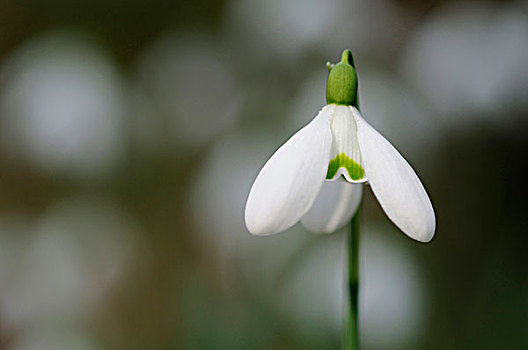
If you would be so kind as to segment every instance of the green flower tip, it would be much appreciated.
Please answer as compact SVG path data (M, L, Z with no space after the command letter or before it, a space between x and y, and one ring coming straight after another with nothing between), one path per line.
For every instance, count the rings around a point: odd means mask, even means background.
M357 107L357 90L358 84L357 75L354 66L354 62L352 54L350 50L344 50L341 57L341 61L334 65L330 63L327 63L327 67L329 71L326 94L327 104L350 105Z
M355 68L353 57L351 51L347 49L345 49L342 54L341 61L342 62L347 63L350 65L354 68Z

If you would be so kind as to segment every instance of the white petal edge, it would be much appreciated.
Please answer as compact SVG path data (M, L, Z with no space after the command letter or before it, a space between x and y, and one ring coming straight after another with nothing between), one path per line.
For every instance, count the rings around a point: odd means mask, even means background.
M359 111L355 107L350 107L356 120L358 131L358 140L365 172L374 194L386 214L394 224L410 237L421 242L428 242L433 238L436 225L435 214L430 200L421 182L412 168L396 149L378 132L363 119Z
M301 218L301 223L310 231L314 233L333 233L348 223L357 211L361 202L363 190L363 184L349 183L341 178L339 178L334 181L325 181L320 192L310 210Z
M273 154L259 173L250 191L246 205L245 216L246 226L251 233L257 235L267 235L280 232L294 225L309 210L316 198L324 181L328 166L332 141L332 136L329 123L330 114L335 106L329 105L324 107L311 122L295 134Z

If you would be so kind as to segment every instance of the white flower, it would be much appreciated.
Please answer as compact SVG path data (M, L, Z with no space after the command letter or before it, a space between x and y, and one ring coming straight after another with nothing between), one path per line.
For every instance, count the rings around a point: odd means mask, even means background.
M349 80L356 77L351 54L346 49L341 62L355 74L349 75L345 84L340 71L339 86L335 88L331 71L327 91L327 104L310 123L300 130L275 152L261 170L252 187L246 204L245 219L248 230L254 235L266 235L280 232L301 221L305 227L314 232L331 233L351 220L361 201L363 182L368 182L387 216L408 236L419 241L427 242L432 239L435 229L435 215L427 193L413 169L392 145L370 125L364 120L356 106L357 79L352 85ZM342 93L342 86L349 87L351 92ZM339 91L340 96L336 99L335 91ZM334 205L327 206L329 198Z

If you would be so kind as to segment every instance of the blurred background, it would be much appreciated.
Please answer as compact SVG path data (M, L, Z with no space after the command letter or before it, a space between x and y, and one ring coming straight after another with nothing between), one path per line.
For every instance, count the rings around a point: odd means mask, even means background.
M361 242L362 286L360 300L361 337L365 349L528 349L528 235L526 169L528 158L528 5L527 1L285 0L104 1L100 0L2 0L0 10L0 349L340 349L342 316L344 233L317 237L298 226L273 237L251 237L243 225L244 202L258 170L279 145L310 120L325 103L326 61L338 62L342 48L352 49L359 75L361 108L365 118L392 141L418 172L433 201L438 219L436 238L427 246L410 240L388 221L369 189L365 192Z

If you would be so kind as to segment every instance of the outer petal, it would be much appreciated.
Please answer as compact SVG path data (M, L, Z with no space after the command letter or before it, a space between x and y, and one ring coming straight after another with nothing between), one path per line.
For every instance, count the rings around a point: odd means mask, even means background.
M324 107L313 121L295 134L282 146L275 153L264 166L255 181L250 191L246 206L245 215L246 226L251 233L258 235L266 235L280 232L294 225L311 207L325 179L329 160L332 141L332 136L329 124L330 113L335 106L330 105Z
M321 190L310 210L305 214L301 220L302 224L310 231L316 233L332 233L349 222L357 210L361 201L363 190L363 184L348 183L340 177L333 181L326 181L323 185Z
M431 240L435 231L435 215L429 198L422 184L414 171L408 163L388 141L363 119L356 108L350 106L357 124L359 144L363 162L368 180L376 197L387 215L402 231L410 237L422 242L427 242Z

